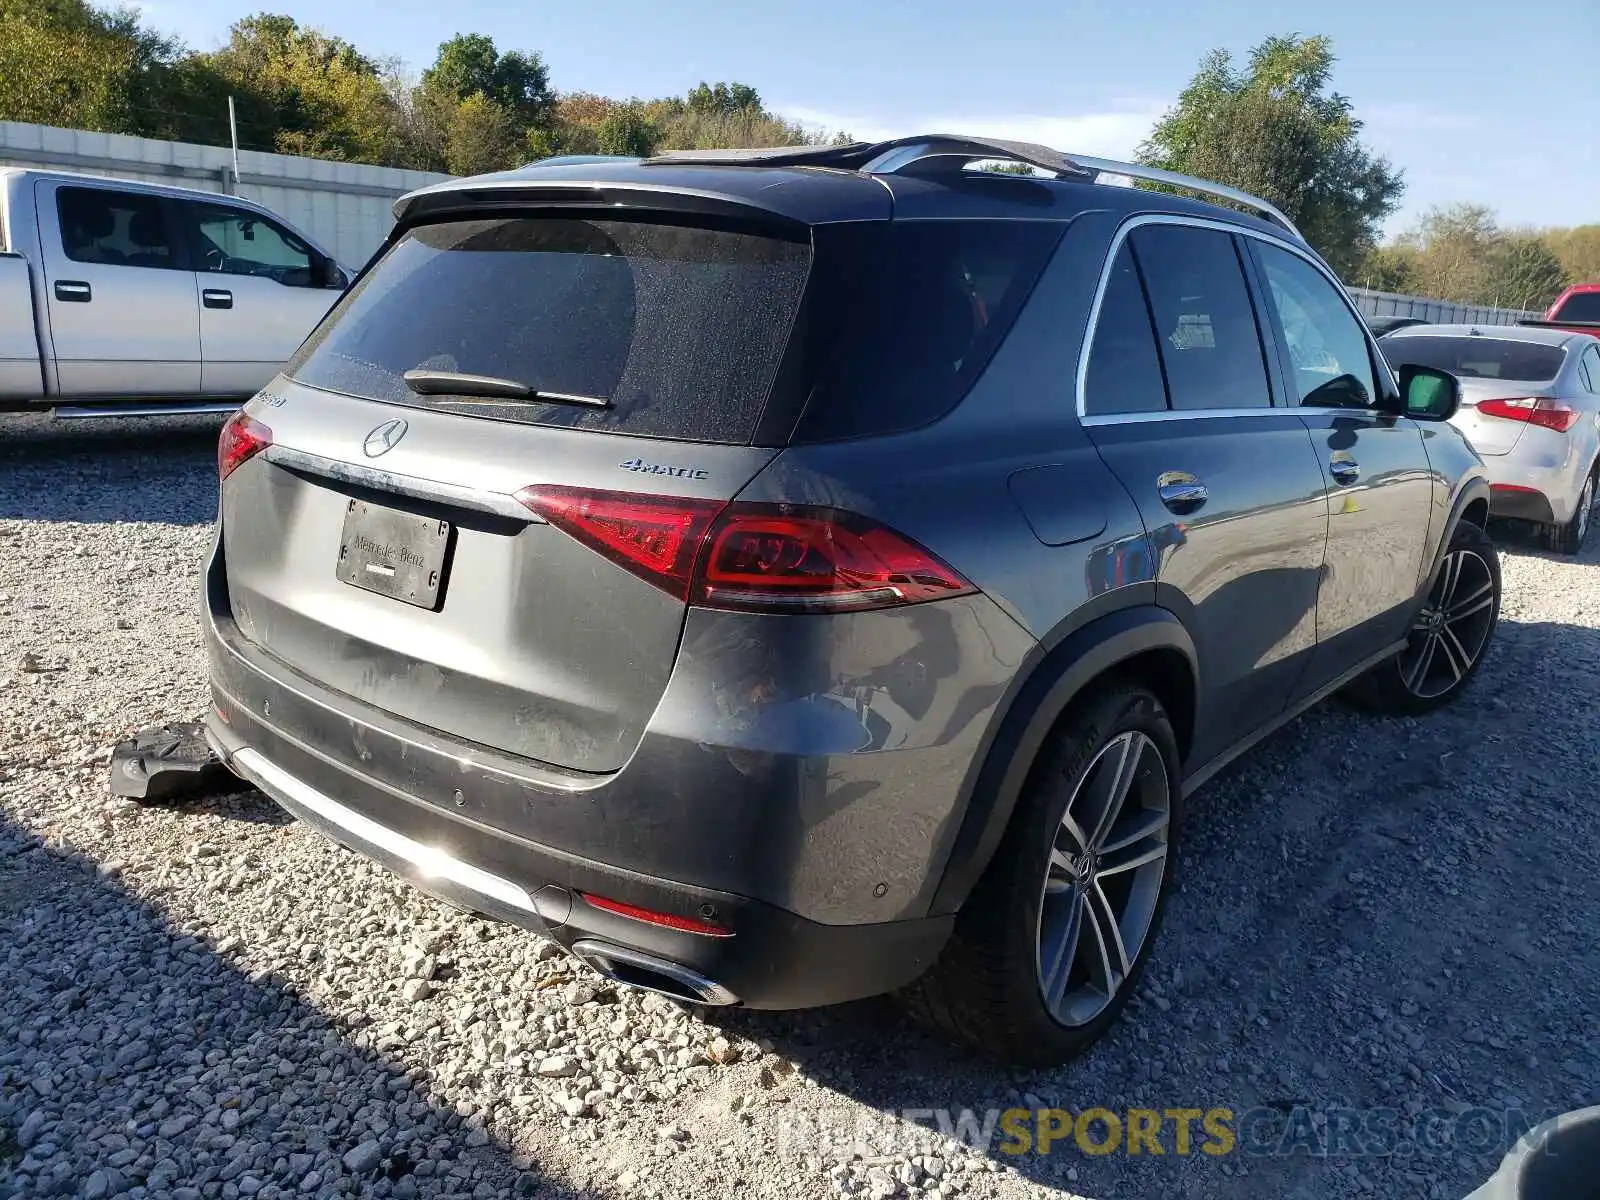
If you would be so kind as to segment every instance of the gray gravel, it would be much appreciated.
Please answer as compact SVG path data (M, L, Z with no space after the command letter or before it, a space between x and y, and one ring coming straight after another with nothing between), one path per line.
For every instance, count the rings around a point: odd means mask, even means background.
M107 748L131 728L204 711L195 578L211 532L215 419L65 425L0 417L0 1195L191 1198L349 1194L407 1196L1002 1196L1462 1196L1494 1167L1504 1143L1483 1121L1596 1102L1600 1076L1591 1030L1600 980L1593 916L1600 898L1597 702L1600 692L1600 543L1576 563L1505 542L1506 609L1491 661L1463 703L1427 721L1380 720L1327 704L1296 722L1194 798L1185 819L1186 862L1146 984L1120 1028L1088 1058L1059 1071L1014 1073L948 1048L880 1001L809 1014L703 1014L611 986L540 939L448 909L302 828L247 789L193 806L141 808L111 800L104 775ZM952 1135L961 1110L1049 1108L1231 1109L1260 1145L1299 1145L1291 1154L1208 1154L1177 1154L1168 1122L1163 1155L1083 1154L1068 1137L1048 1155L1004 1153L1004 1132L974 1148ZM1433 1131L1426 1152L1374 1154L1383 1128Z

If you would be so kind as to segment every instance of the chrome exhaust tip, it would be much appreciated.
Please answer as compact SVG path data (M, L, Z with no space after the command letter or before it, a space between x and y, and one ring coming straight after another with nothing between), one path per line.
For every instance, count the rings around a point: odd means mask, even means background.
M727 988L680 964L643 952L593 939L582 939L572 945L571 952L604 976L618 983L662 994L682 1001L713 1006L727 1006L739 1003L738 997Z

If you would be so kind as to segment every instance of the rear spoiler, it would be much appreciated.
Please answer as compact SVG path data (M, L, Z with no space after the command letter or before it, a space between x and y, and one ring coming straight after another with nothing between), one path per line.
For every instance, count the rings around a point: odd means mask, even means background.
M1522 319L1517 322L1518 326L1565 329L1577 332L1591 332L1600 337L1600 321L1583 321L1532 319Z

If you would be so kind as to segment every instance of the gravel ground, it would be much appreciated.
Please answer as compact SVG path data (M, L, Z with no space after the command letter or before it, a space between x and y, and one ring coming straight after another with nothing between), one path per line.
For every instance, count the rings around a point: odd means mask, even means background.
M1144 990L1113 1035L1085 1059L1059 1071L1015 1073L948 1048L880 1001L809 1014L704 1014L611 986L537 938L452 911L302 828L249 789L185 807L138 808L109 797L105 752L127 730L204 710L195 579L211 533L215 420L192 418L76 427L0 417L0 1043L0 1194L175 1197L324 1195L753 1196L1223 1196L1244 1200L1355 1195L1461 1197L1490 1172L1504 1148L1502 1121L1597 1101L1600 1070L1591 1030L1600 975L1592 914L1600 900L1594 712L1600 696L1600 541L1577 563L1504 541L1506 607L1493 653L1474 689L1451 711L1423 721L1374 719L1328 704L1297 721L1195 797L1184 820L1186 859ZM1089 1154L1068 1134L1048 1154L1028 1153L992 1122L999 1109L1231 1110L1235 1152L1211 1154L1197 1114L1186 1154L1167 1115L1157 1145ZM1109 1136L1103 1121L1078 1130L1092 1149Z

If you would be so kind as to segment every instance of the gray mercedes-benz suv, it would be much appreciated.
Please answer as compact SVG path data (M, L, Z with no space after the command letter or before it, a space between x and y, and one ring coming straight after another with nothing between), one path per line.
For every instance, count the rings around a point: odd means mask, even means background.
M541 931L613 978L703 1003L798 1008L898 990L924 1019L1015 1061L1058 1061L1104 1031L1138 981L1173 877L1182 799L1245 747L1347 684L1377 708L1418 713L1457 695L1484 657L1500 604L1483 466L1448 421L1458 396L1449 375L1408 367L1397 383L1332 273L1271 205L1212 184L1012 143L932 136L883 144L545 167L436 185L401 199L389 241L277 379L226 425L219 452L222 502L206 592L215 748L234 769L304 820L455 903ZM1108 170L1183 186L1237 207L1098 182ZM995 157L1030 163L1036 177L968 169Z

